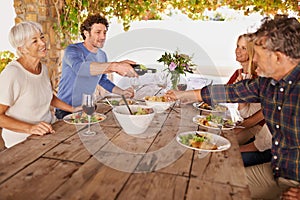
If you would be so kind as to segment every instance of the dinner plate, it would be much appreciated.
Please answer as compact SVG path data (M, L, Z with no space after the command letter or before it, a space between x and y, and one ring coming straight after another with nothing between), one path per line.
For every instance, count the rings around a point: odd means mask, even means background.
M200 119L204 119L208 116L202 115L198 115L194 116L192 120L193 120L193 122L203 127L211 129L219 130L219 128L217 124L218 123L216 123L209 121L208 122L209 126L202 124L204 123L199 122ZM227 127L222 126L222 130L230 130L235 128L235 124L231 125L233 126Z
M73 113L65 116L63 119L66 123L70 124L83 125L87 125L88 123L88 119L87 115L82 113L83 112L76 112L78 113ZM104 121L106 118L107 117L103 114L99 113L93 113L92 117L91 115L91 120L90 124L95 124Z
M226 106L220 105L217 106L223 107L227 110L222 111L224 110L217 110L213 109L210 105L208 108L202 108L201 105L205 102L194 102L193 104L193 108L194 107L199 110L212 113L218 113L225 112L229 109L226 108Z
M223 137L212 133L206 132L192 131L187 132L179 133L176 137L176 141L181 145L185 147L190 149L199 151L204 152L218 152L223 151L229 149L231 145L230 141ZM217 147L218 148L214 150L210 150L193 147L183 143L182 139L182 135L183 137L187 137L189 135L194 136L196 133L207 136L211 141L211 143L215 144Z

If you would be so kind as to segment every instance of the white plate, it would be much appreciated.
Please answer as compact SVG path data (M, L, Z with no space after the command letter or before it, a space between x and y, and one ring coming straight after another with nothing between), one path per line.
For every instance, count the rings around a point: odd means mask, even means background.
M203 152L218 152L226 150L230 148L231 144L227 139L223 137L212 133L206 132L192 131L188 131L190 132L185 132L181 133L176 136L176 141L181 145L187 148ZM189 134L195 135L196 133L200 134L205 135L210 138L212 143L217 145L217 149L215 150L209 150L192 147L188 145L182 143L181 140L180 136L190 135Z
M199 104L204 103L202 102L195 102L193 103L193 107L194 107L199 110L212 113L223 113L227 111L220 111L211 109L207 109L200 107L199 108ZM221 104L220 106L222 106Z
M218 128L216 123L209 121L207 122L212 126L208 126L203 124L199 122L199 119L202 119L208 117L204 115L196 115L198 116L194 116L192 120L193 120L193 122L203 127L211 129L219 130L219 128ZM222 130L230 130L235 128L235 125L231 126L233 127L222 127Z
M82 118L82 112L76 112L78 113L73 113L65 116L63 119L66 123L71 124L82 125L86 125L88 124L87 120L87 116L86 116ZM97 113L93 113L92 117L91 118L97 119L97 120L90 123L90 124L94 124L104 121L106 118L107 117L103 114ZM80 121L76 122L78 121L72 120L75 118L80 118Z

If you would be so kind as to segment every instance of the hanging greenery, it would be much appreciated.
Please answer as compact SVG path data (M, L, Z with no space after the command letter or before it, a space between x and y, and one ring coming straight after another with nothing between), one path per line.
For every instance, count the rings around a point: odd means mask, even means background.
M71 43L79 39L79 31L80 23L84 20L88 13L101 13L109 19L116 16L118 20L123 23L124 30L129 30L131 21L161 19L162 13L170 13L171 10L177 9L190 18L194 20L207 20L207 17L202 14L206 10L215 10L223 5L233 9L243 11L245 15L247 15L253 12L258 12L264 15L273 15L277 13L286 13L290 10L299 14L298 2L295 0L159 0L117 0L119 1L111 0L57 0L55 4L58 17L58 22L55 28L61 41L63 46Z
M0 51L0 61L1 59L0 66L0 74L2 71L6 66L8 64L12 61L16 59L15 55L13 55L15 54L7 50L3 51Z

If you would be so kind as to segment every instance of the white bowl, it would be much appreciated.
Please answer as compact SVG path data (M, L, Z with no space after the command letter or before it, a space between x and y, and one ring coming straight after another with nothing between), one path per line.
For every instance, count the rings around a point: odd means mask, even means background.
M126 134L140 134L142 133L148 128L152 121L155 114L154 110L152 113L143 115L130 115L128 108L124 105L120 105L122 106L117 106L112 109L113 113L115 117ZM129 106L133 113L137 111L138 107L145 108L151 108L151 107L143 105L129 105Z
M146 100L148 98L146 98L144 99L147 106L149 106L153 108L156 113L161 113L165 111L170 107L174 105L172 104L176 103L172 101L173 102L168 102L154 101Z

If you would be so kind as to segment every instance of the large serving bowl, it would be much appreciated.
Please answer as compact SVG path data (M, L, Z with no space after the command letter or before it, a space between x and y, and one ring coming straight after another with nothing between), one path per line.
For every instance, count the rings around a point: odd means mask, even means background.
M133 113L137 112L138 108L140 108L151 109L152 113L148 114L138 115L131 115L128 110L128 108L124 105L120 105L122 106L117 106L112 109L113 113L115 117L126 134L140 134L142 133L148 128L152 121L155 114L155 113L151 107L144 105L129 105L129 106Z
M161 113L165 111L175 103L174 101L166 101L162 98L164 97L158 97L154 96L150 97L151 96L146 96L144 99L147 106L149 106L153 108L156 113Z

